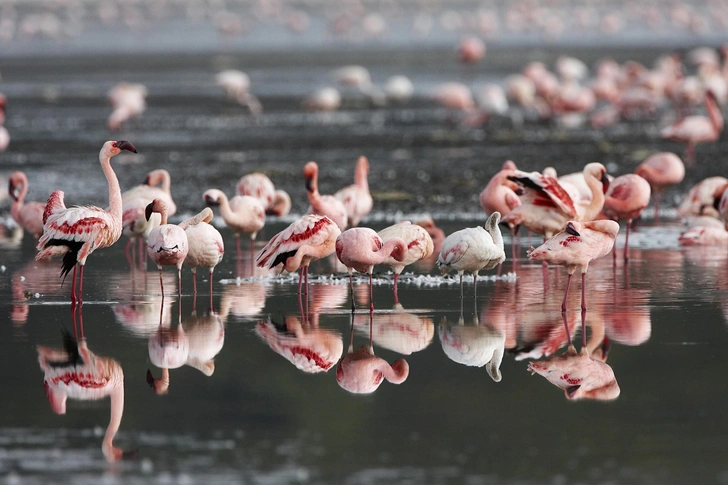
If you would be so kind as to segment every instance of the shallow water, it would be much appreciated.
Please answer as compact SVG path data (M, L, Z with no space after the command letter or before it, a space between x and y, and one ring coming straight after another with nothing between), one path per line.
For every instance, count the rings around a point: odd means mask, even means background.
M377 267L373 290L376 309L370 320L367 277L355 277L356 312L352 318L348 279L332 258L312 265L309 297L298 301L298 277L253 272L247 246L237 263L233 235L221 227L227 248L224 261L215 270L211 296L206 275L198 275L198 297L193 296L189 270L184 269L181 301L175 292L176 276L167 268L162 275L167 297L162 300L156 268L132 269L124 254L124 240L88 258L82 307L74 313L69 304L70 280L61 285L58 261L34 262L33 240L3 226L0 241L0 311L7 315L0 327L0 484L180 483L480 484L501 483L728 483L728 466L720 453L726 441L728 393L720 378L726 367L726 248L680 248L676 242L681 229L670 210L695 181L720 172L726 139L700 148L683 184L666 191L667 223L654 225L649 208L631 238L630 263L606 257L591 264L587 280L586 346L592 359L606 358L620 389L617 399L568 401L566 393L528 370L528 363L566 353L567 341L560 306L567 278L563 268L544 269L526 260L525 249L540 242L523 234L517 258L478 279L476 298L471 277L464 277L464 298L456 276L441 277L429 261L410 266L400 280L399 305L395 307L391 272ZM591 63L605 55L649 63L669 45L689 46L700 39L681 34L662 43L638 37L612 38L607 49L595 41L543 45L532 39L509 39L489 45L488 62L466 68L453 61L454 34L442 34L428 44L396 35L382 42L348 43L326 42L322 22L293 49L280 47L296 41L257 30L247 37L223 40L210 28L195 26L183 40L174 21L151 34L127 36L118 44L100 27L60 44L46 39L0 45L11 147L0 155L0 174L22 169L30 178L28 200L45 200L53 189L65 190L67 204L105 204L108 190L95 155L106 138L129 139L141 153L114 159L123 190L141 182L148 171L160 167L171 171L179 220L202 209L201 192L215 186L231 194L240 175L261 169L293 197L293 216L267 222L256 248L307 209L301 169L309 159L321 164L320 190L327 194L351 182L354 162L361 153L369 156L375 209L363 224L379 229L395 221L431 214L446 233L483 223L477 195L506 158L528 171L552 164L563 174L581 169L586 162L602 161L614 175L630 172L652 151L683 149L657 136L669 113L599 131L497 117L484 126L467 126L428 99L436 84L456 78L472 86L502 79L531 59L551 63L560 53L574 53ZM110 400L68 400L66 415L54 414L45 393L37 346L62 349L64 334L82 330L93 354L114 359L124 372L124 411L114 443L136 456L109 466L100 448L110 416ZM354 62L367 65L376 84L393 74L406 73L416 84L415 98L406 106L373 107L360 93L345 90L343 108L335 113L309 113L299 108L304 95L331 82L330 69ZM410 375L398 385L385 381L371 395L352 395L337 384L335 364L349 349L369 345L370 330L375 355L391 363L404 358ZM106 131L106 91L122 79L148 86L147 111L116 134ZM224 97L213 77L222 68L246 69L265 110L257 118ZM168 393L157 396L147 382L163 373L152 361L162 342L181 360L170 370ZM577 349L581 349L580 281L573 281L565 320ZM503 351L499 383L493 368L475 366ZM326 372L306 373L314 363L335 366ZM7 200L0 209L7 220Z

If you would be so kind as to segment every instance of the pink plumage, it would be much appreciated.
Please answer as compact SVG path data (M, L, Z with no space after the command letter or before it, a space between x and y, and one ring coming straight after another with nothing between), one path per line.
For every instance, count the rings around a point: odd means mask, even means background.
M149 234L147 240L147 252L150 258L157 264L160 276L160 285L163 298L164 292L162 276L162 266L176 266L178 270L178 297L181 297L181 268L189 250L187 235L183 229L179 226L167 223L167 214L165 202L160 199L154 199L147 207L145 211L146 219L149 220L152 213L158 213L162 216L160 225L152 229Z
M651 193L651 189L649 183L645 179L638 175L634 174L625 174L614 179L611 183L605 197L603 212L608 218L617 221L626 220L626 234L624 252L624 260L628 260L629 233L632 220L638 218L649 203Z
M318 165L312 161L307 163L304 167L303 173L306 181L306 187L310 205L307 212L310 214L317 214L327 216L343 231L348 227L348 215L347 210L343 203L333 196L329 195L320 195L318 188Z
M224 243L220 232L210 224L213 218L213 211L208 207L195 216L180 223L179 227L184 230L188 240L188 252L183 265L191 267L193 279L193 294L197 294L196 283L196 271L197 267L207 268L209 272L210 296L212 300L213 270L222 261L224 253Z
M368 183L369 163L366 157L360 155L355 168L355 183L337 191L334 195L344 206L347 212L347 227L356 227L363 218L371 212L373 205L373 200L370 194Z
M379 235L384 243L393 238L400 238L405 242L407 249L402 260L398 260L392 256L385 259L382 263L391 267L394 272L394 294L395 304L399 304L397 289L399 276L405 267L417 261L428 258L434 252L434 245L432 239L425 228L407 221L404 221L397 224L390 226L379 231Z
M24 229L30 233L37 239L43 234L43 215L45 208L45 203L33 201L25 202L25 197L28 191L28 180L24 172L16 171L8 178L8 192L13 201L11 208L11 214L14 220Z

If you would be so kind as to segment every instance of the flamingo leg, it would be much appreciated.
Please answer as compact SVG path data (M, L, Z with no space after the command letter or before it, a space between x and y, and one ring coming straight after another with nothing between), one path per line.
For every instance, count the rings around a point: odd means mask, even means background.
M624 248L624 260L626 263L629 259L628 255L629 239L629 233L632 220L630 218L627 222L626 227L625 247Z
M307 296L307 300L308 302L309 288L309 277L308 279L309 271L309 267L308 265L304 267L305 287L305 293Z
M193 288L193 295L195 295L195 297L197 293L196 282L196 268L193 268L192 270Z
M77 265L74 265L73 274L72 279L73 277L72 283L71 296L71 300L72 310L75 306L77 301L76 294L76 279L78 263Z
M478 271L474 271L473 275L474 281L474 298L477 302L477 281Z
M564 325L566 335L567 339L569 345L571 345L571 337L569 329L568 324L566 313L565 311L562 311L562 318Z
M586 312L587 310L585 296L585 284L586 272L582 272L582 292L581 311Z
M181 266L182 265L178 266L178 301L181 301L181 288L182 284L181 273Z
M371 271L369 274L369 280L370 300L370 312L374 312L373 295L373 276Z
M353 283L353 278L351 270L350 270L349 274L350 284L350 294L352 306L352 312L354 312L356 307L355 304L354 300Z
M81 264L80 266L79 277L78 300L79 305L83 305L83 281L84 271L85 265Z
M463 274L461 271L460 276L460 291L461 289L460 295L462 301L463 298L463 294L464 296L463 289Z
M209 287L210 285L209 292L210 296L209 297L209 310L212 315L213 311L213 271L211 270L209 274Z
M130 252L130 247L131 249L134 245L134 240L130 238L127 243L125 247L125 255L129 264L133 271L134 267L134 257L135 253L134 252Z
M162 269L160 265L159 267L159 275L160 285L162 296L163 299L165 295L164 292L163 282L162 273Z
M395 273L394 278L394 304L397 305L399 304L398 293L398 285L399 273Z
M139 266L142 271L146 271L146 263L145 246L145 242L143 237L139 237Z
M370 349L373 349L373 312L370 312L369 323L369 345Z
M582 348L586 348L587 344L586 331L586 311L582 310L581 314L582 334Z
M72 319L74 334L74 338L77 342L78 340L78 334L76 318L77 314L77 310L75 306L76 305L72 305Z
M566 287L564 296L561 307L562 312L566 312L566 304L569 290L570 286L570 283L572 276L571 272L568 275Z

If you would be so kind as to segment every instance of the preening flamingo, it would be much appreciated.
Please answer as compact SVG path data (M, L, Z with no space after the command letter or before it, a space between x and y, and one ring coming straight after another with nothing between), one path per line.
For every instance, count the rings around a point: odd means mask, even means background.
M626 232L624 252L624 260L628 261L629 230L633 219L638 218L649 203L651 191L650 185L645 179L638 175L634 174L626 174L616 178L611 182L608 190L605 195L605 200L602 212L610 219L617 221L626 220Z
M356 227L362 219L371 212L373 205L373 200L370 194L368 183L369 164L368 159L364 156L360 156L355 167L354 180L354 184L337 191L334 195L345 207L347 214L347 227Z
M180 223L179 227L186 233L188 242L188 252L184 260L184 265L191 268L193 280L193 294L197 294L196 283L196 267L204 267L209 269L210 300L212 303L213 277L213 272L216 265L222 261L224 253L224 244L220 232L210 224L213 218L213 212L208 206L195 216Z
M587 205L579 204L578 193L573 191L569 192L552 176L535 172L528 173L519 171L510 179L522 185L525 193L521 197L522 205L515 208L503 219L506 223L526 226L529 230L542 235L547 239L563 229L567 221L572 220L587 221L595 219L603 207L604 199L604 193L608 189L609 181L605 167L599 163L591 163L586 165L583 171L584 178L592 193L591 201Z
M242 105L247 107L253 115L260 114L263 109L261 104L257 97L250 93L249 90L251 84L249 76L245 73L238 70L230 69L219 72L216 76L216 84L224 88L228 97L234 99Z
M33 201L25 202L25 197L28 191L28 180L26 176L23 172L17 171L10 175L8 182L8 194L12 198L13 202L11 206L11 214L14 220L24 229L33 235L36 240L43 234L43 215L45 208L45 203Z
M562 303L562 312L566 312L566 304L571 278L577 267L581 269L582 281L582 296L581 309L586 312L585 287L585 280L589 262L604 256L612 250L619 228L619 224L610 220L602 220L581 223L576 221L569 221L564 230L555 235L537 248L531 248L528 252L529 259L543 260L549 263L562 265L567 268L568 276L565 294Z
M347 221L348 215L346 207L336 197L329 195L320 195L318 188L318 166L315 162L311 161L304 166L303 172L306 182L306 187L310 205L307 212L310 214L317 214L327 216L343 231L347 228Z
M290 213L291 208L292 204L291 199L288 193L282 190L276 190L273 201L266 209L266 215L270 215L276 217L281 217L286 215Z
M275 197L275 188L273 183L268 176L259 172L253 172L240 178L236 186L237 195L244 196L251 196L260 200L264 208L269 208Z
M711 226L699 226L691 227L680 235L678 241L682 246L711 245L724 246L728 241L728 232L722 224L721 227Z
M122 203L119 183L110 163L111 157L119 154L123 149L136 153L136 149L129 141L106 141L99 152L99 160L109 187L109 210L91 206L65 208L63 191L57 190L50 195L43 217L43 234L37 245L38 253L34 259L38 260L51 256L63 256L61 276L65 277L72 268L74 269L71 298L72 304L82 299L83 272L87 257L96 249L108 247L118 240L122 231ZM76 296L76 269L78 264L81 268L79 278L79 290Z
M495 174L481 192L479 197L481 206L488 216L497 211L504 217L509 214L511 210L521 205L521 201L519 195L524 192L517 183L507 178L514 175L517 168L514 162L507 160L503 165L500 171ZM515 234L518 226L512 222L508 224L511 233L513 254L515 255Z
M160 286L163 298L164 292L162 274L162 266L176 266L178 270L178 296L181 300L181 269L184 261L189 251L187 233L179 226L167 223L167 214L165 202L160 199L155 199L146 207L145 212L147 220L151 217L152 213L159 213L161 217L160 225L151 230L147 239L147 252L150 258L157 264L160 277Z
M679 206L677 210L678 215L682 217L690 215L703 215L705 207L714 207L716 190L728 184L728 179L721 176L714 176L702 180L692 187L688 192L684 199Z
M314 214L308 214L294 222L285 229L274 236L257 255L255 259L257 267L263 267L274 268L281 263L287 272L294 272L300 268L301 272L299 280L298 293L301 294L302 283L305 277L307 286L309 262L331 255L335 250L337 237L342 233L337 225L328 217Z
M237 255L239 262L241 258L240 241L240 234L250 234L250 242L251 255L254 250L254 244L257 234L265 225L265 208L258 198L250 196L236 196L230 199L221 191L217 189L210 189L203 193L203 199L208 206L216 205L220 207L220 213L226 225L234 232L236 240Z
M659 210L664 189L669 186L680 183L684 179L685 173L685 166L678 156L669 152L661 152L652 155L639 165L635 171L636 174L644 178L651 186L652 192L655 196L655 221L659 223Z
M407 248L403 259L399 260L392 256L388 257L381 263L392 267L394 274L394 303L399 305L398 292L398 279L405 266L407 266L417 261L428 258L433 253L434 245L432 240L426 229L416 224L412 224L408 221L404 221L383 229L378 233L384 243L393 238L401 238L405 243Z
M391 365L383 359L375 356L372 343L372 327L373 311L369 315L370 322L369 345L354 350L353 342L355 313L352 309L351 318L351 326L350 343L347 354L344 358L339 361L336 370L336 379L339 386L351 393L372 393L378 388L383 379L395 384L401 384L406 380L409 374L409 365L406 360L402 359L397 360Z
M127 453L113 446L113 440L117 433L121 423L124 407L124 373L118 362L110 358L95 355L89 350L85 338L78 342L69 335L64 335L64 350L54 349L42 346L37 347L39 364L44 374L44 386L52 411L62 415L66 413L66 403L68 398L80 400L98 400L110 395L111 405L111 415L102 443L102 450L107 462L115 462L134 453Z
M369 228L351 228L341 233L336 240L336 251L337 257L347 268L349 273L352 308L354 308L353 281L352 270L369 274L370 306L370 311L374 310L372 294L372 274L374 266L382 263L390 257L394 258L397 262L403 262L407 255L407 244L402 238L392 236L386 242L373 230Z
M488 374L495 382L500 382L502 378L500 367L505 351L505 334L487 324L465 325L461 314L458 324L454 325L444 322L440 324L438 331L439 339L445 354L453 361L466 366L485 367Z
M498 225L500 221L500 213L496 211L491 214L486 221L484 227L466 228L450 234L444 241L436 264L444 274L452 270L458 271L460 278L461 300L463 296L463 272L468 271L473 273L474 281L474 295L477 295L477 276L479 271L491 269L506 260L502 236Z
M709 116L689 116L681 119L662 130L661 134L663 138L687 144L684 156L689 165L695 162L695 146L700 143L714 142L719 138L724 126L724 120L717 102L716 97L713 91L709 89L706 93L705 98L705 105Z
M157 214L148 221L145 216L146 206L156 198L163 200L166 204L168 217L173 216L176 212L176 205L171 195L171 178L169 172L163 169L156 169L148 173L143 183L132 188L122 193L122 233L130 238L125 251L133 250L135 238L139 240L140 252L140 262L145 261L146 257L141 250L144 246L148 235L152 228L158 226L160 218Z

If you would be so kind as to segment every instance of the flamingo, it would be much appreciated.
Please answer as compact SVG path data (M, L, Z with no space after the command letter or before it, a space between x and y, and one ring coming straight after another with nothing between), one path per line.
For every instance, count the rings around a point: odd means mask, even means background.
M481 192L479 197L481 205L487 216L497 211L504 217L510 213L513 209L521 205L521 201L519 195L524 192L516 183L508 179L509 176L514 176L517 169L516 164L508 159L503 165L500 171L495 174ZM513 223L508 224L511 233L512 241L512 252L515 256L515 234L517 229L517 225Z
M591 201L586 205L580 204L576 190L568 191L552 176L535 172L528 173L516 170L516 175L510 178L523 186L525 191L521 199L523 204L515 208L502 220L509 224L523 225L535 233L542 234L547 239L562 230L568 220L588 221L595 219L603 207L604 199L604 194L609 184L606 168L600 163L591 163L586 165L583 171L584 178L592 194Z
M196 281L196 267L205 267L209 269L210 291L210 300L212 304L213 282L213 273L215 266L222 261L224 253L224 244L220 232L210 224L213 218L213 211L208 206L197 215L180 223L179 227L186 233L188 242L188 252L184 260L184 265L190 266L193 279L193 294L197 294Z
M448 324L443 320L438 329L438 334L444 353L452 360L457 363L468 366L485 367L488 374L495 382L500 382L502 378L500 367L504 354L506 337L505 333L487 324L482 325L476 320L473 325L465 325L462 313L457 325Z
M102 443L102 452L108 462L116 462L123 458L133 455L113 446L113 440L117 433L121 423L124 409L124 376L122 368L116 360L96 355L89 350L85 338L78 342L66 334L64 338L64 350L54 349L42 346L37 346L38 358L41 369L44 373L44 388L53 412L62 415L66 413L66 403L68 398L82 400L98 400L110 395L111 407L111 415Z
M444 241L436 264L444 274L452 270L458 271L460 277L461 301L463 297L463 272L468 271L473 273L474 283L474 297L477 293L477 276L479 271L491 269L506 260L502 236L498 226L501 217L500 213L496 211L489 216L483 227L468 228L457 231L449 235Z
M332 87L325 87L316 91L310 95L303 101L302 106L308 110L317 111L334 111L338 109L341 104L341 95L338 90Z
M210 189L203 193L203 199L209 207L215 205L220 207L220 213L225 223L235 234L238 261L241 259L240 238L241 233L250 235L250 245L251 255L254 250L254 242L257 236L257 232L263 228L265 224L265 208L258 198L250 196L236 196L230 199L221 191L217 189Z
M282 190L276 190L275 193L274 198L270 205L266 209L266 215L269 215L277 217L282 217L290 213L291 207L292 206L291 199L288 193Z
M409 365L405 359L399 359L390 365L385 360L374 355L372 340L372 328L373 312L370 312L370 317L369 345L355 350L353 345L354 327L354 312L352 308L350 342L347 355L338 362L336 369L336 379L339 386L351 393L371 393L375 391L384 379L394 384L401 384L406 380L409 374Z
M362 219L372 210L373 200L370 194L367 177L369 172L369 164L368 159L364 156L360 156L356 165L354 177L355 183L337 191L334 195L345 207L347 214L347 227L356 227Z
M261 104L257 97L256 97L249 92L251 82L249 76L244 72L237 70L230 69L219 72L216 76L216 84L224 88L228 97L234 99L242 105L247 107L252 115L256 115L261 113L263 109Z
M268 243L257 255L255 259L257 267L273 268L282 263L284 269L289 272L301 271L298 288L299 296L301 293L303 279L308 279L308 267L311 261L317 260L328 256L335 251L336 241L341 232L337 225L329 217L313 214L308 214L294 222L285 229L274 236Z
M728 185L728 179L720 176L709 177L699 182L689 190L685 198L679 206L677 210L678 215L684 217L690 215L702 215L706 207L712 207L715 202L715 195L717 190Z
M728 233L722 223L720 226L695 226L690 228L679 236L678 242L684 246L709 245L716 245L725 246L728 241Z
M373 230L369 228L351 228L341 233L336 240L336 253L338 260L347 267L349 273L352 307L354 309L353 281L352 270L369 274L370 311L374 312L372 275L373 267L392 257L398 262L403 262L407 256L408 247L406 242L400 237L390 237L386 242Z
M387 79L383 88L385 95L388 101L399 104L406 104L412 96L414 92L414 86L412 82L408 77L401 75L396 75Z
M159 225L159 217L155 216L147 222L145 215L145 207L157 197L166 203L168 218L176 213L176 205L171 196L171 178L169 172L163 169L156 169L148 173L144 182L122 193L122 233L130 238L126 248L127 253L133 247L135 238L139 240L140 254L140 262L147 259L141 254L147 237L152 228Z
M407 248L403 260L398 260L391 255L381 263L386 265L391 266L394 272L394 301L395 305L399 303L397 290L399 277L405 266L420 260L425 259L432 255L434 248L434 244L426 229L416 224L412 224L408 221L404 221L383 229L378 233L384 243L393 238L401 238L405 243Z
M122 203L119 182L110 163L111 158L124 150L137 153L135 147L128 141L106 141L99 152L99 160L109 187L109 211L93 206L65 208L63 191L57 190L50 195L43 217L43 234L38 243L36 261L54 255L63 257L61 277L65 277L72 268L74 269L71 297L72 305L82 300L83 273L87 257L96 249L108 247L119 240L122 230ZM76 269L80 265L78 298L76 294Z
M486 49L485 43L479 38L471 36L467 36L462 38L458 46L458 58L462 63L471 64L479 62L485 57Z
M108 94L108 98L114 109L108 120L108 126L109 130L116 131L120 129L122 123L133 117L139 116L146 110L146 101L147 89L144 85L122 82L113 87Z
M318 166L315 162L311 161L304 166L303 172L306 182L306 187L310 205L307 212L310 214L317 214L327 216L343 231L347 228L347 210L343 203L333 196L329 195L320 195L318 188Z
M160 286L163 298L164 292L162 276L162 267L174 265L178 270L178 298L181 298L181 271L182 265L189 251L189 245L187 235L183 229L179 226L167 223L167 214L166 205L162 199L155 199L146 207L145 212L148 221L153 213L159 213L161 217L160 225L152 229L149 234L147 241L147 252L150 258L157 264L160 277Z
M45 208L45 203L33 201L25 202L25 197L28 191L28 180L26 176L23 172L17 171L12 173L8 180L8 193L13 200L11 208L11 214L14 220L37 240L43 234L43 215Z
M709 116L689 116L681 119L660 131L663 138L687 144L684 155L686 161L690 164L695 163L695 146L699 143L714 142L719 138L724 126L724 122L723 117L718 106L715 94L712 90L708 89L705 96L705 105Z
M566 312L566 304L571 278L578 266L581 270L582 280L582 296L581 309L586 312L585 287L585 280L589 262L604 256L612 250L619 228L619 224L610 220L602 220L588 222L568 221L564 230L550 238L537 248L531 247L527 254L529 258L566 266L568 274L566 289L561 309Z
M678 156L669 152L661 152L652 155L639 165L635 171L636 174L644 178L650 184L652 191L655 195L655 221L659 223L659 210L664 189L669 186L680 183L684 179L685 173L685 166Z
M648 204L650 199L651 189L649 183L643 178L635 174L626 174L616 178L611 182L608 190L605 195L605 200L603 208L603 213L609 218L616 221L622 220L626 220L626 232L624 252L624 260L628 261L628 255L629 233L632 220L639 217L644 209Z
M263 206L267 208L271 205L275 197L275 188L273 183L267 175L257 172L253 172L240 178L236 187L237 195L244 196L251 196L259 199Z

